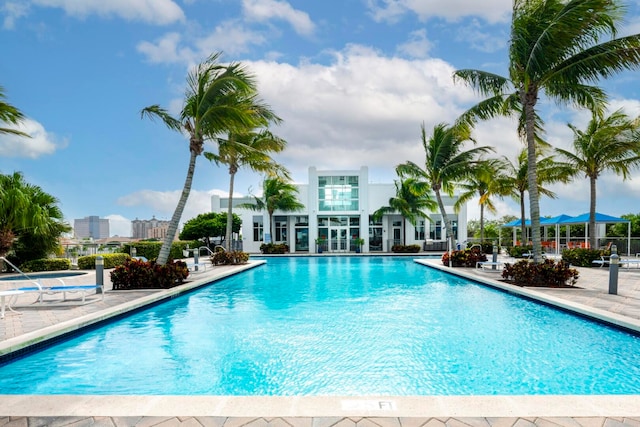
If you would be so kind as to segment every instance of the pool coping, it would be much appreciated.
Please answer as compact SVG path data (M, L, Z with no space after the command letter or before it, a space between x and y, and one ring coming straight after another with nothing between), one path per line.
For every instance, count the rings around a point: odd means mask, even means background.
M72 416L148 416L152 417L173 416L266 417L340 417L351 416L374 417L591 417L640 417L640 395L611 395L601 396L587 395L465 396L225 396L156 396L84 395L0 395L0 414L7 416L49 417ZM8 348L18 349L95 324L99 322L190 291L209 283L266 263L263 259L247 265L229 269L214 275L208 274L199 279L169 290L163 290L127 303L11 339L0 343L0 354ZM551 296L531 289L522 288L446 267L431 260L414 259L420 264L545 303L627 328L640 331L640 321Z

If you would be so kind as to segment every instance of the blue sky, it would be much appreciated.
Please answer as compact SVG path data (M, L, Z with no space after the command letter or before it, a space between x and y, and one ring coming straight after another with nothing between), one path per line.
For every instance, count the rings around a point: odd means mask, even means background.
M23 172L27 180L58 198L67 221L94 214L111 219L111 234L129 236L131 219L170 218L184 182L189 155L187 139L156 122L140 118L140 109L158 103L173 112L180 111L188 70L213 52L222 51L224 61L242 61L256 76L261 96L285 122L272 131L288 141L288 149L277 158L292 171L294 180L306 184L308 166L325 169L356 169L367 164L372 182L393 182L395 166L407 160L423 161L419 126L424 122L428 130L439 122L450 122L478 99L469 88L453 83L451 75L458 68L477 68L505 74L511 0L87 0L5 0L0 3L0 40L4 60L0 62L0 80L10 103L21 109L28 118L22 128L34 137L29 140L0 135L0 173ZM598 181L598 211L614 215L640 212L640 174L634 170L634 179L626 182L607 174ZM199 157L192 191L183 221L210 210L210 194L227 195L228 172ZM572 134L566 123L584 126L590 115L541 101L540 108L546 122L547 139L556 146L568 147ZM587 180L579 179L570 185L554 187L558 200L542 199L542 215L579 214L589 210ZM509 119L498 119L478 125L474 135L480 144L494 146L498 154L514 158L522 146ZM625 72L604 83L611 99L611 111L622 107L628 115L640 116L640 86L637 72ZM237 176L236 193L242 195L260 190L261 176L242 169ZM624 33L640 33L640 0L629 0ZM518 207L511 199L499 203L499 215L518 213ZM477 201L469 204L469 218L478 217Z

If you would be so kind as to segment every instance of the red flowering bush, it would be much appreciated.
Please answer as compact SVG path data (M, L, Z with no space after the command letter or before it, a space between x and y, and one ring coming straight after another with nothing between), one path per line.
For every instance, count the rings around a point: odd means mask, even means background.
M137 289L156 289L160 288L164 289L173 287L183 283L184 280L188 277L189 273L186 263L182 261L169 262L164 265L157 265L155 262L132 259L115 268L110 274L113 290Z
M562 261L554 262L556 261L548 259L541 263L535 263L524 260L519 261L513 265L506 262L502 275L505 280L519 286L546 287L561 287L574 286L579 278L579 274L577 270L571 268L569 263Z
M249 254L245 252L239 251L232 251L228 252L224 251L218 251L210 258L213 265L231 265L246 264L249 258Z
M454 267L475 267L477 262L486 261L488 260L484 252L478 247L475 247L471 249L466 249L457 251L447 252L443 255L442 260L443 265L448 266L451 258L451 265Z

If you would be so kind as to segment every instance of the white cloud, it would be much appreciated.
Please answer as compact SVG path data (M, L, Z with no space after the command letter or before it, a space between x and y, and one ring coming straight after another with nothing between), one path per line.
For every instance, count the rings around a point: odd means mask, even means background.
M233 21L227 21L218 26L209 34L198 39L190 39L184 40L181 34L173 32L166 34L154 42L142 41L137 46L137 50L146 56L149 61L156 63L184 63L192 66L208 56L213 52L221 51L234 56L247 52L251 46L263 45L266 41L266 37L257 32L246 29L240 23Z
M287 1L267 0L243 0L242 4L245 17L249 20L261 22L268 21L275 18L288 22L298 34L305 35L310 35L315 31L315 26L308 14L302 11L294 9Z
M490 23L506 22L512 10L511 0L432 0L428 1L420 0L368 0L367 2L370 13L376 22L384 21L393 22L398 20L405 14L411 12L416 14L422 20L434 17L439 17L451 21L456 21L463 17L472 16L477 16Z
M168 191L146 190L141 190L118 198L117 204L126 207L145 207L152 211L157 218L163 218L170 219L174 212L183 189ZM211 212L211 196L216 194L222 197L228 197L228 191L215 189L207 191L196 190L192 189L181 219L182 223L200 214L204 213ZM242 197L243 194L234 192L234 197Z
M123 216L118 214L111 214L104 217L109 220L110 236L131 237L132 233L131 225L131 221Z
M420 125L424 120L428 129L440 122L452 122L463 109L460 105L473 97L471 91L463 86L453 84L452 78L453 68L441 59L411 60L383 57L376 51L352 44L342 52L334 52L334 60L328 65L305 62L295 66L289 64L261 61L246 64L258 77L260 94L285 121L273 131L289 141L287 150L279 157L294 172L294 178L305 181L307 167L312 165L322 168L369 166L375 168L392 170L397 164L420 156L422 149L420 142Z
M397 51L410 57L417 58L426 58L432 46L431 42L427 39L426 30L422 28L421 30L417 30L411 33L408 41L402 44L397 47Z
M15 23L18 19L27 15L29 10L29 3L20 3L12 1L7 1L0 9L5 15L3 23L3 28L10 30L15 28Z
M457 40L466 42L473 48L482 52L487 52L489 53L497 51L505 47L507 44L509 35L493 28L489 31L485 30L476 18L469 23L460 27L457 33Z
M35 159L44 155L52 154L58 149L67 146L67 140L63 139L58 141L54 134L47 132L43 126L38 122L31 119L25 119L20 125L16 126L3 124L5 127L19 130L31 136L31 138L8 134L0 134L0 156L5 157L22 157Z
M32 0L32 3L40 6L60 8L64 10L68 15L80 18L84 18L94 14L107 17L113 16L117 16L126 20L146 22L152 24L164 25L176 22L183 22L185 18L184 12L173 0L84 0L80 1L76 0Z

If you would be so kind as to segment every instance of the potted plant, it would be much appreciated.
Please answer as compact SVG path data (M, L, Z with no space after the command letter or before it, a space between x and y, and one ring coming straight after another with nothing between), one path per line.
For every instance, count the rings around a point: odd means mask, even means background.
M360 253L361 252L362 244L363 246L365 242L364 238L355 238L354 241L356 247L355 249L356 253Z
M326 241L326 239L322 237L319 237L315 239L315 242L317 246L317 253L322 253L323 251L323 246Z

